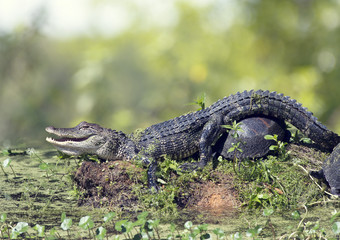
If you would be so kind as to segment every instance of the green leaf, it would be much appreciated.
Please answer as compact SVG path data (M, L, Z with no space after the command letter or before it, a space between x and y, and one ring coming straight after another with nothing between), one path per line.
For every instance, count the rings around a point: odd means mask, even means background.
M35 229L38 233L38 237L44 237L45 233L45 226L42 226L38 224L37 224L32 228Z
M156 180L161 184L166 185L167 183L167 182L159 178Z
M196 236L201 233L200 229L196 226L192 228L190 229L192 230L190 230L192 234L192 236Z
M126 232L126 229L124 225L128 220L121 220L115 223L115 229L120 232Z
M61 226L61 228L65 231L69 230L72 225L72 219L68 218L65 218L62 223Z
M219 228L217 228L213 230L213 234L214 232L215 236L216 234L218 239L224 237L222 236L226 236L225 235L224 231Z
M4 213L0 215L0 222L4 222L3 223L5 222L7 218L7 214L5 213Z
M160 219L156 219L152 221L153 223L152 224L154 228L158 227L160 223Z
M126 233L130 233L134 226L133 222L129 221L124 224L122 225L125 227L126 231Z
M79 226L81 226L81 227L85 225L89 222L90 218L90 216L85 216L81 218L79 222Z
M248 237L252 237L253 238L257 236L262 230L262 227L260 226L256 226L256 227L252 229L248 229L246 233L247 238Z
M84 216L86 217L82 217L79 222L79 226L85 230L86 230L90 229L94 227L94 225L93 221L92 221L90 216Z
M204 93L199 97L198 97L196 101L193 103L188 104L191 105L198 105L201 107L197 110L201 110L205 109L206 94Z
M192 228L193 224L191 221L187 221L184 225L185 228L189 230Z
M340 234L340 222L336 222L332 225L332 229L335 235L336 233L336 235Z
M61 222L63 222L64 221L66 217L66 213L64 212L62 212L61 217Z
M177 170L177 165L176 165L172 163L169 165L169 168L173 170Z
M3 167L5 167L5 168L9 166L11 162L11 160L12 159L9 158L5 159L3 163Z
M13 231L15 229L12 229L11 237L9 238L12 239L17 239L17 237L21 234L19 232L15 231Z
M208 224L203 224L196 226L200 229L201 233L203 231L207 231L208 229Z
M106 235L106 231L107 232L105 228L101 226L102 227L97 228L96 231L96 238L100 239L104 239Z
M269 195L266 193L261 193L257 195L258 200L259 199L263 199L265 200L269 199Z
M144 225L147 220L146 219L149 213L147 212L143 212L137 216L137 221L134 222L134 226L139 226Z
M265 216L269 216L273 214L274 213L274 209L272 208L267 208L269 209L265 209L263 212L264 217Z
M235 147L230 147L227 152L229 153L234 151L235 149Z
M146 218L149 214L150 213L146 211L141 213L137 216L137 219L146 219Z
M28 223L24 222L18 222L16 226L12 229L11 237L12 239L16 239L20 234L27 232L28 228L29 228Z
M236 240L242 240L243 239L241 234L239 232L235 232L237 233L231 235L231 237L230 235L231 239Z
M292 218L295 220L299 220L301 217L300 213L298 212L300 211L295 211L291 213Z
M275 140L274 136L270 135L266 135L263 137L267 140Z
M274 151L278 149L278 146L274 145L272 145L269 147L269 151L270 150Z
M228 129L232 129L234 128L230 125L221 125L221 127Z
M51 235L53 237L54 237L57 231L55 227L54 226L51 230L50 228L49 235Z
M191 233L188 235L188 240L196 240L196 235Z
M301 140L300 141L304 143L310 143L308 144L312 143L312 140L310 138L301 138Z
M9 155L11 153L7 150L2 150L2 154L5 156Z
M176 225L173 223L171 223L170 228L171 233L174 233L176 229Z
M12 229L15 231L22 233L27 232L28 228L29 228L28 223L24 222L18 222L17 225Z
M106 223L111 221L116 215L116 213L114 212L110 212L106 214L105 214L103 218L103 221Z
M160 222L160 220L158 219L154 220L148 220L145 225L144 228L145 230L149 232L153 231L153 229L157 228Z
M47 163L44 162L40 164L39 167L41 170L47 170L49 167Z
M334 222L336 218L340 216L340 211L338 212L337 213L336 209L334 213L331 214L333 214L331 218L330 223L333 223Z

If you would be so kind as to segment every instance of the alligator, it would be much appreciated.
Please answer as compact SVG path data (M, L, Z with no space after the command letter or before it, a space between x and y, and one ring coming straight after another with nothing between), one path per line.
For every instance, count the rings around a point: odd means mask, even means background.
M46 137L46 140L62 152L69 155L94 154L103 159L110 160L139 160L148 165L148 187L158 190L155 173L157 169L158 161L162 160L165 155L173 159L184 159L198 152L200 161L192 163L185 163L180 167L184 170L193 170L203 168L213 156L212 146L225 131L222 126L254 116L258 117L273 118L289 122L322 148L332 153L326 160L320 173L327 181L333 194L340 195L340 177L339 170L340 156L339 151L332 151L340 148L340 136L329 130L321 123L308 110L295 100L278 93L260 90L252 90L237 93L221 99L205 109L183 115L151 126L136 134L126 134L122 132L102 127L98 124L83 122L72 128L63 128L47 127L46 131L57 136L57 138Z

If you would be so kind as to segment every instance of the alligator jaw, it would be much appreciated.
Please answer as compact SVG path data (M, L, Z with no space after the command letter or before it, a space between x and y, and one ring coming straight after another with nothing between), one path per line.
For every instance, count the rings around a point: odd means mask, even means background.
M86 153L90 154L96 151L101 145L94 144L96 135L92 134L79 134L79 132L73 131L70 129L66 129L50 127L47 127L45 130L49 133L57 136L59 138L47 137L46 141L52 144L59 150L68 155L77 155L86 154Z
M64 140L66 139L61 140L55 139L48 137L47 136L46 141L52 144L59 150L68 155L79 155L83 154L83 153L80 148L82 146L77 146L77 141L69 140Z

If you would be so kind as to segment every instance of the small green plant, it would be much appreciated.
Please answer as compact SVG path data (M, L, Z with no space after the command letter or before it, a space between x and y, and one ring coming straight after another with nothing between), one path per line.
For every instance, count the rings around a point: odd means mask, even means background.
M89 236L89 237L93 236L93 238L96 234L93 229L94 227L94 223L91 218L90 216L85 216L81 218L79 222L79 227L80 227L85 230L88 230ZM101 229L101 232L106 231L103 229Z
M1 166L2 171L4 172L5 176L7 176L7 174L4 170L4 168L9 167L11 168L9 169L11 169L14 176L15 178L16 176L16 175L13 168L12 168L11 164L11 160L12 159L8 158L7 159L6 158Z
M145 210L151 211L158 217L168 217L172 218L178 216L178 210L177 206L175 202L175 198L178 194L179 188L172 184L166 184L162 189L162 191L160 191L156 194L150 194L150 192L146 193L143 188L137 187L133 190L139 198L140 204L140 209Z
M219 228L217 228L213 230L213 232L216 236L216 239L220 240L218 239L224 239L225 237L225 232Z
M238 124L235 120L232 124L233 125L223 125L220 127L228 129L229 134L235 139L237 140L239 137L239 132L243 132L243 130L241 127L242 123L240 121ZM233 161L234 165L233 164L234 171L237 175L238 172L235 170L237 169L236 166L238 163L237 153L239 152L242 153L243 151L240 147L241 141L237 141L236 143L232 143L232 147L229 148L228 151L234 153Z
M45 226L42 226L38 224L37 224L32 228L35 230L36 230L38 238L39 237L44 237L45 235Z
M263 100L267 100L266 99L264 96L257 94L255 93L257 92L252 92L252 95L250 101L250 109L253 109L253 107L257 107L257 105L261 104Z
M271 140L275 141L276 145L271 145L269 149L278 153L279 157L285 160L288 159L290 152L286 150L286 147L287 143L282 141L278 140L278 135L276 134L272 135L266 135L263 137L267 140Z
M6 222L7 216L7 214L6 213L2 213L0 216L0 221L1 225L0 230L2 240L3 239L5 239L5 235L10 236L10 225Z
M190 103L189 105L197 105L200 107L196 110L204 110L206 105L206 94L204 93L199 97L197 98L195 102Z
M66 215L66 214L64 211L61 216L61 222L62 222L60 226L64 231L67 231L67 234L70 239L70 229L72 225L72 220L71 218L67 218Z
M208 224L204 224L196 226L195 227L191 221L187 221L184 225L184 229L185 227L186 231L184 231L184 239L210 239L212 238L210 233L208 233ZM221 236L221 231L219 235L218 233L217 236Z
M300 131L296 129L296 131L292 131L290 140L293 142L298 143L298 142L305 143L309 144L313 142L312 141L311 139L306 137L302 134L301 133Z
M221 127L228 129L229 135L230 133L232 137L236 139L239 138L239 133L237 132L243 132L243 129L241 127L242 123L241 122L237 123L235 120L232 124L233 125L222 125Z
M87 216L81 217L77 226L73 226L71 218L67 218L65 212L61 216L61 230L67 231L67 238L59 233L57 227L54 227L47 232L45 231L45 227L38 224L31 228L27 222L19 222L13 226L7 222L7 214L0 214L0 235L2 239L13 239L24 238L34 239L38 238L53 239L67 239L84 238L87 230L87 239L123 239L133 240L134 239L153 239L157 240L164 239L179 239L183 240L190 239L243 239L243 235L251 239L261 239L270 237L273 239L310 239L335 239L340 233L340 222L336 221L340 215L337 211L334 211L330 220L331 228L331 232L327 232L324 227L320 226L319 221L306 221L308 213L307 208L303 218L298 210L291 213L291 218L299 223L289 231L278 237L275 227L272 222L271 217L275 211L273 208L265 208L262 214L265 218L264 222L259 224L258 222L243 232L237 232L227 237L224 231L219 228L209 230L209 224L194 225L191 221L186 221L182 228L171 223L168 228L161 230L159 219L148 219L149 212L143 212L137 215L137 219L133 221L126 219L117 220L114 212L106 213L102 219L102 223L94 223L91 216ZM114 228L120 235L113 236L108 234L106 228Z
M24 222L19 222L12 228L11 237L9 238L13 239L17 239L18 236L22 234L26 234L25 233L30 237L28 238L31 238L29 233L27 232L29 228L29 227L28 223Z
M299 211L295 211L291 213L291 217L295 220L300 220L299 224L297 226L293 232L289 234L285 234L283 237L287 237L288 235L288 239L326 239L331 234L326 231L324 227L321 227L319 221L306 221L308 214L308 210L306 206L304 206L306 212L303 217L301 215ZM334 235L338 236L340 233L340 222L335 222L335 219L339 216L336 211L334 212L330 221L331 225L333 223L332 227L332 231Z
M179 165L178 161L173 160L165 156L164 161L163 161L159 163L160 171L160 176L163 178L161 179L159 178L158 181L162 181L159 183L163 184L167 184L171 179L171 173L174 173L178 175L182 175L182 172ZM164 179L166 180L164 181L165 180L161 180Z
M43 159L39 156L34 148L31 148L27 149L27 152L32 159L34 157L40 162L39 167L41 170L45 171L47 179L48 178L50 177L51 174L55 174L54 166L53 166L42 160ZM49 174L50 172L50 175Z
M285 188L280 177L276 177L281 173L282 169L277 163L278 161L276 157L271 157L265 160L261 159L257 160L246 159L242 161L242 165L239 169L239 175L238 181L240 184L240 189L239 189L241 196L243 196L245 200L248 200L243 203L251 209L264 208L271 206L280 207L285 207L288 203L288 198L285 192ZM246 189L244 184L246 184Z
M259 225L257 225L257 226L251 229L248 229L246 232L246 236L251 238L254 239L260 239L258 238L260 233L262 232L263 228Z

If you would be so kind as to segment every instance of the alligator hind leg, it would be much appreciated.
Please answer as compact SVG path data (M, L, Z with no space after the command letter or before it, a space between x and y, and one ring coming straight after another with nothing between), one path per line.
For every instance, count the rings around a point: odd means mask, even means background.
M223 119L221 115L215 115L211 117L211 118L205 125L202 131L202 133L199 142L199 146L200 160L199 162L191 163L186 163L180 166L181 169L186 171L190 171L195 170L199 168L204 168L212 156L212 145L218 138L221 135L222 131L221 125Z

